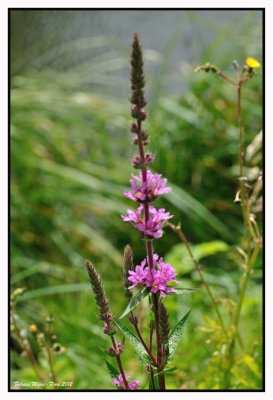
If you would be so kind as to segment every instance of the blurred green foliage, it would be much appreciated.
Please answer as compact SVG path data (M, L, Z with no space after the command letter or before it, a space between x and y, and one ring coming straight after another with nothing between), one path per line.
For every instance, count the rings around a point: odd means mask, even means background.
M54 359L59 380L74 380L74 389L113 389L100 348L105 349L109 344L108 338L103 335L84 266L84 258L90 258L101 275L114 312L119 316L127 304L121 284L123 247L128 243L133 247L136 264L144 258L144 245L136 231L128 224L123 224L119 215L134 205L122 195L132 171L130 159L134 152L129 131L129 101L118 89L129 83L128 53L111 37L89 37L80 51L72 53L73 43L67 42L60 54L61 68L45 61L43 68L22 68L25 55L13 60L11 86L11 163L10 167L11 217L11 288L26 287L27 291L19 298L17 310L20 327L27 329L34 322L42 331L47 315L53 314L56 320L54 326L58 340L68 350ZM149 117L146 125L151 137L151 150L157 154L153 169L167 177L174 190L159 200L157 206L163 206L175 215L173 223L182 222L183 230L192 244L216 297L237 299L241 274L239 255L236 249L244 234L240 207L233 202L237 186L238 162L238 136L236 116L236 92L233 87L215 75L192 73L196 65L177 63L175 74L187 83L187 89L180 95L168 96L163 84L170 76L167 59L174 41L179 39L174 30L162 55L148 50L145 60L148 72L147 79L152 100L148 105ZM166 378L168 389L217 389L221 383L219 369L213 358L214 347L206 328L198 329L215 318L211 302L203 288L194 268L174 233L166 228L164 237L154 243L155 251L172 260L184 287L200 287L199 291L190 295L168 296L166 302L172 327L191 307L192 311L173 363L178 368ZM232 51L224 45L229 39L233 44L239 37L243 53L238 61L242 64L252 50L251 18L246 18L236 35L231 32L232 24L223 28L212 24L206 28L216 30L215 38L208 47L198 54L198 62L211 61L229 74L233 74L230 55ZM260 256L249 285L243 308L241 327L246 345L250 348L260 333L262 326L262 261ZM251 143L262 127L262 74L259 70L257 75L244 86L242 102L246 146ZM260 339L252 358L246 354L234 370L234 388L261 388L262 343ZM11 382L36 379L26 359L22 358L18 346L12 340L11 359ZM126 372L144 385L148 380L128 344L123 356ZM210 23L193 11L185 16L194 25ZM88 60L69 65L71 58L75 59L88 51ZM145 328L145 310L149 306L144 300L140 316L141 325ZM46 57L48 53L36 46L37 57ZM33 337L29 338L38 356ZM260 226L262 215L258 213L257 218ZM261 46L256 56L261 58ZM228 321L229 315L221 305ZM261 170L261 158L257 164ZM261 39L261 30L256 34Z

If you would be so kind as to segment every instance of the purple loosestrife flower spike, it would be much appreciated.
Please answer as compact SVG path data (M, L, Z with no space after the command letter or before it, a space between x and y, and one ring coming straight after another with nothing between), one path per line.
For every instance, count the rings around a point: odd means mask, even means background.
M129 270L130 277L127 279L133 283L128 289L131 289L137 285L146 286L150 288L151 292L155 293L159 291L163 298L166 296L166 292L171 292L174 288L167 286L168 281L172 281L177 283L181 283L175 279L176 273L174 268L169 263L165 264L163 261L163 258L159 258L158 254L154 254L153 257L154 267L150 268L148 257L142 261L140 266L136 266L135 271ZM145 265L147 261L147 266Z
M108 335L112 335L116 333L116 329L111 323L113 316L110 310L108 303L109 303L104 290L102 281L99 275L90 260L85 260L87 270L92 288L97 306L98 306L100 319L105 322L104 329L103 327L103 332Z
M121 387L121 388L125 389L124 383L121 374L118 377L118 379L112 379L115 384L116 385ZM128 382L128 387L129 385L129 390L135 390L139 385L139 381L135 380L132 383ZM127 379L131 377L129 376L128 376L125 372L125 374L127 381L129 380Z
M141 173L137 176L133 174L130 175L135 179L130 179L132 191L125 190L124 195L134 201L139 201L137 202L143 203L147 201L152 202L156 200L158 196L171 191L173 189L170 187L164 187L167 182L166 178L161 179L162 175L160 174L154 174L149 170L147 170L147 179L145 183L142 183L142 178Z

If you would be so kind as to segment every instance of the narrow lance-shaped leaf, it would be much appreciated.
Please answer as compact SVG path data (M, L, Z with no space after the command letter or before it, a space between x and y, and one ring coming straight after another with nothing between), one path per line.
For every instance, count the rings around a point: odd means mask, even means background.
M119 375L119 373L117 369L107 360L105 358L105 362L107 366L109 373L112 379L118 379Z
M183 331L184 326L191 311L191 309L178 323L175 327L170 334L169 339L169 354L166 360L166 364L172 361L173 358L177 347L181 339L181 338Z
M147 296L150 292L149 288L145 287L146 288L142 288L132 299L119 319L121 319L126 315L140 302Z
M174 289L170 292L166 292L167 295L174 295L187 294L191 294L189 293L194 292L200 289L196 288L172 288Z
M171 375L177 368L178 367L173 367L171 368L163 369L163 370L159 372L154 374L155 377L159 375L164 373L165 374L169 374Z
M155 366L153 362L147 353L144 347L140 341L129 328L127 328L124 324L117 320L115 320L116 323L120 330L122 331L129 342L133 347L140 361L143 361L145 366L148 364Z

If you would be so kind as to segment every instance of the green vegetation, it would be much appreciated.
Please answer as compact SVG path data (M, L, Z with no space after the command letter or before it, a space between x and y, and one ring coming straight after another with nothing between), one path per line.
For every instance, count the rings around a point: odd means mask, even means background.
M133 204L122 195L132 171L129 161L132 155L129 102L123 89L129 82L128 52L119 42L107 37L81 39L79 54L73 52L73 43L64 45L59 67L45 62L43 68L22 68L25 55L13 61L11 85L11 244L11 291L25 286L26 291L18 297L16 306L17 322L21 329L29 330L30 325L35 324L40 332L44 331L47 317L52 314L55 319L53 326L58 341L67 351L52 356L58 381L73 381L73 389L115 389L107 370L102 350L110 344L102 331L85 269L84 258L91 259L101 276L114 313L119 317L128 305L121 283L124 245L130 243L134 252L135 264L142 260L144 246L139 239L138 233L122 222L120 214ZM244 231L240 205L233 202L237 189L239 136L237 127L236 90L213 74L193 74L195 66L208 60L220 66L229 76L234 73L230 65L233 57L243 64L247 55L261 60L261 32L252 28L253 22L250 16L233 32L231 22L222 29L213 24L209 27L217 32L215 38L205 50L199 52L196 64L177 64L176 72L188 86L181 95L168 95L163 84L169 80L168 56L178 37L176 25L162 57L155 52L147 52L146 66L155 71L151 77L151 99L148 106L149 116L146 126L151 138L151 149L156 155L154 169L167 177L173 191L157 202L175 215L174 224L181 222L182 228L223 312L227 327L239 293L244 242ZM185 248L173 231L166 226L164 239L155 242L155 250L176 268L182 288L200 288L195 293L178 296L168 296L166 302L172 328L191 309L177 352L166 377L167 389L218 389L223 387L218 354L227 350L216 346L219 330L213 305ZM260 253L251 276L242 309L240 327L245 348L251 349L251 355L236 349L240 357L232 371L232 387L238 389L262 389L262 257ZM247 167L244 173L254 181L262 168L260 132L262 128L262 71L243 86L242 103ZM11 334L11 388L15 381L28 382L38 379L28 359L20 355L22 350ZM126 372L141 383L142 388L150 386L148 381L128 342L123 356ZM34 334L29 333L28 338L44 375L49 367L41 353ZM88 60L69 67L69 57L76 57L88 51ZM197 24L206 24L206 19L193 12L185 17ZM260 229L262 221L261 209L258 197L255 207L256 218ZM234 56L227 43L235 44L238 37L242 41ZM36 47L31 50L41 57L42 50ZM140 304L148 308L147 298ZM142 326L148 323L139 316ZM257 146L248 146L256 139ZM254 46L253 36L260 48Z

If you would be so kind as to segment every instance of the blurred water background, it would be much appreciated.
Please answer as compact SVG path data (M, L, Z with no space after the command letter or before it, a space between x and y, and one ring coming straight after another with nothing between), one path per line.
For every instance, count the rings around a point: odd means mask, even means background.
M248 55L262 61L262 11L244 10L172 10L131 11L113 10L11 10L10 15L11 129L11 289L24 286L27 290L18 304L19 323L26 328L34 322L42 329L47 314L54 314L58 339L68 350L56 360L56 370L61 379L75 379L75 389L93 389L112 388L98 344L105 348L108 339L102 335L84 266L84 258L90 258L102 275L115 313L120 314L126 303L121 286L122 251L125 244L131 243L137 264L144 258L144 245L132 227L121 222L120 214L134 205L123 197L132 169L129 161L134 152L128 127L130 122L129 89L129 53L132 34L137 31L143 44L146 76L149 117L146 126L151 136L151 149L156 155L154 170L167 177L174 190L156 203L175 215L173 223L180 222L218 296L236 299L241 274L236 247L244 235L240 207L233 203L237 185L238 163L238 135L236 115L236 89L216 76L204 73L194 74L195 67L208 61L218 66L227 74L235 79L232 60L236 59L242 67ZM209 364L212 348L205 346L206 334L194 329L202 323L202 313L214 317L212 306L205 292L201 290L196 295L167 299L172 325L190 306L193 310L180 352L175 360L180 371L167 382L169 388L217 388L217 376L208 381L205 372ZM243 119L247 147L262 129L262 73L259 69L257 74L243 89ZM200 281L177 237L166 229L165 237L155 243L155 250L172 261L184 286L200 287ZM251 281L244 309L245 340L251 344L259 331L261 318L262 262L260 257ZM12 344L11 380L34 379L32 370L20 355L17 346ZM249 155L246 173L254 180L262 170L261 142L253 160ZM144 375L137 361L132 361L133 351L129 349L125 360L128 373L144 382ZM261 378L250 371L249 386L260 387ZM257 201L257 219L261 225L261 208ZM261 347L256 362L262 364ZM40 352L32 339L37 356ZM245 384L238 381L238 388Z

